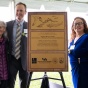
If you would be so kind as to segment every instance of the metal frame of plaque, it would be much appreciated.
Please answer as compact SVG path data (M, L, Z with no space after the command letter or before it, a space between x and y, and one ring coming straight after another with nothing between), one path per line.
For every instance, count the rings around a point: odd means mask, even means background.
M67 27L67 12L28 12L28 31L27 48L27 67L28 71L44 71L42 72L49 71L68 71L68 39L67 32L68 34Z

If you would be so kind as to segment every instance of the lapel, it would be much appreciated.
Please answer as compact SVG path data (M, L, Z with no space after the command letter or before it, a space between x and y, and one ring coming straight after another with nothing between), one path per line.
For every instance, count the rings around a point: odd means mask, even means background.
M11 26L12 30L11 31L11 36L13 33L13 28L15 20L10 23L12 23Z
M74 45L76 46L74 47L79 47L85 43L83 42L85 42L88 35L86 34L82 35L75 43L76 44L74 44L74 40L71 42L69 48L73 45Z
M85 34L81 36L75 43L75 45L79 43L83 43L86 38L87 35Z
M27 38L26 37L22 35L21 42L22 47L25 46L26 41L27 43ZM24 34L24 29L27 29L27 22L24 21L23 26L22 34L23 32Z
M11 20L9 24L11 25L8 27L9 32L8 30L8 32L10 40L12 41L13 37L13 28L15 20L12 21Z
M22 32L24 32L24 29L27 29L27 22L24 21L23 25L23 29Z
M75 50L78 50L83 47L86 46L86 43L88 36L87 34L82 35L76 42L75 45Z

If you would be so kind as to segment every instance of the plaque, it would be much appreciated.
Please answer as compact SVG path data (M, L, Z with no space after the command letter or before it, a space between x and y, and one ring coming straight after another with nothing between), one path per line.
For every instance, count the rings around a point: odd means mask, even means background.
M27 67L28 71L44 71L42 72L49 71L68 71L68 39L67 34L68 36L67 32L68 34L67 27L67 13L65 12L28 12L28 31L27 48L28 46L27 51Z

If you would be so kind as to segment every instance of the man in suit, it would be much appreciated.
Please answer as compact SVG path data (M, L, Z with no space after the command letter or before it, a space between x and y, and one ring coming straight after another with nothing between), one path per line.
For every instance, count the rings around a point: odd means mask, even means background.
M19 72L20 86L20 88L27 88L28 84L29 73L27 71L27 39L25 35L23 35L24 31L25 28L27 31L27 22L24 21L24 17L26 13L26 5L24 3L20 2L18 3L17 3L15 8L16 12L16 19L11 21L7 22L7 31L10 44L11 58L9 61L11 63L9 64L10 66L9 65L10 69L9 84L9 88L14 88L16 77L18 72ZM16 40L17 28L18 24L17 26L18 22L20 25L21 39L19 40L20 42L19 41L20 45L20 48L18 50L21 50L18 52L20 52L18 57L17 59L15 53L16 43L17 45Z

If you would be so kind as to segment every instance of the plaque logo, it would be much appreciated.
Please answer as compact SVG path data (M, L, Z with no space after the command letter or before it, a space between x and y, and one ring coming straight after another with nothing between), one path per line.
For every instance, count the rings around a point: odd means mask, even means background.
M37 58L32 58L32 64L36 64L37 62Z
M53 62L54 64L58 63L58 59L57 58L53 58Z
M42 58L43 61L47 61L47 58Z
M59 58L59 62L60 64L64 63L64 58L62 57Z

